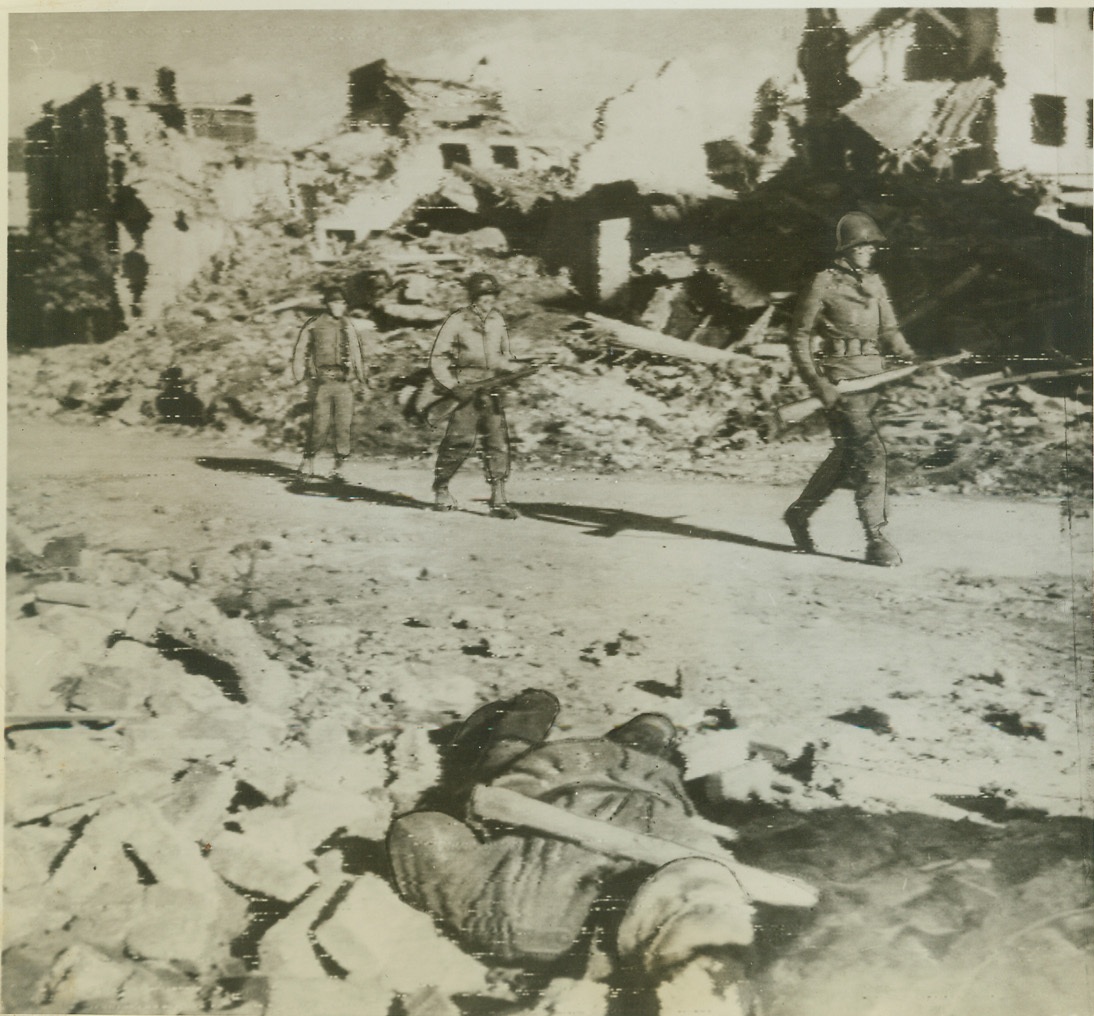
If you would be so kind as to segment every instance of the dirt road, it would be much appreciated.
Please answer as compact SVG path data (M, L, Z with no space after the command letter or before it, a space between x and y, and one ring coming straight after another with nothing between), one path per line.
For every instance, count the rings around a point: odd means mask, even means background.
M1072 504L922 494L892 501L890 534L906 560L897 570L866 567L848 493L826 507L815 528L822 555L793 554L780 519L797 476L782 488L676 476L534 472L514 475L510 493L525 517L513 523L487 518L482 483L469 465L452 490L466 510L449 514L428 512L428 463L356 462L343 483L294 484L286 456L184 436L34 422L9 433L9 518L25 557L78 534L84 547L78 569L51 576L98 584L103 617L110 613L103 587L129 591L129 611L199 595L233 623L246 624L285 679L260 686L241 668L245 700L308 744L334 731L358 746L384 742L384 766L373 781L396 809L409 806L437 773L424 732L448 724L489 698L538 685L562 699L561 732L594 734L638 711L665 711L682 730L688 778L706 813L742 827L742 855L814 878L830 903L809 929L791 928L763 960L771 1013L947 1013L1077 1015L1088 997L1081 948L1091 931L1082 816L1090 800L1090 520ZM283 980L260 1000L234 988L250 1011L291 1012L288 981L316 976L266 954L272 934L234 950L264 977ZM25 572L9 577L9 636L38 637L52 613L28 609L38 581ZM53 714L20 659L9 651L9 723ZM29 946L11 1003L25 1005L52 971ZM1022 943L1026 966L977 972L1009 938L1041 922ZM955 896L939 882L938 861L973 885L959 917L938 918ZM45 761L58 733L27 730L8 743ZM177 728L161 726L171 757L195 759ZM15 915L5 945L47 932ZM312 764L303 753L280 765L306 783ZM1004 862L1020 840L1030 860L1018 877ZM243 719L233 727L236 744L266 743ZM301 833L313 849L344 822ZM905 899L893 888L911 879L923 892ZM1052 861L1051 890L1035 885ZM9 798L21 807L21 788L9 780ZM925 1002L924 981L940 995Z

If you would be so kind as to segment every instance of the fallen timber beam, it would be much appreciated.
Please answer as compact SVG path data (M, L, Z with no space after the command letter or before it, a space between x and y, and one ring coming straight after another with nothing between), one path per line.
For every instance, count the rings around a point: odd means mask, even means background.
M981 387L988 388L1001 387L1035 381L1056 379L1089 375L1093 372L1090 365L1061 370L1043 371L1011 376L995 374L988 375L983 378L967 378L965 384L970 387Z
M716 861L731 871L747 895L758 902L784 906L812 907L818 900L817 891L807 883L794 877L769 872L738 862L732 854L719 848L706 835L698 848L579 815L502 787L478 786L473 791L470 810L480 818L526 829L576 844L590 850L659 867L672 861L687 858L701 858Z
M609 333L606 341L659 355L706 363L721 363L752 360L742 354L702 345L589 312L583 317Z

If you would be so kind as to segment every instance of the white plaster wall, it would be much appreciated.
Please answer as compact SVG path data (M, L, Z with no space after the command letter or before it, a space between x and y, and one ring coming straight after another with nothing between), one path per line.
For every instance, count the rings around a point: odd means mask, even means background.
M110 158L119 157L127 164L124 184L132 187L152 217L139 248L150 268L140 303L143 317L154 318L173 301L232 238L232 223L249 217L261 202L288 207L289 198L284 165L272 160L248 160L236 168L232 150L218 141L191 138L164 127L159 117L144 106L116 99L105 102L106 116L125 119L127 140L124 146L110 143ZM115 281L120 303L128 320L132 318L132 294L127 280L121 272ZM118 230L121 254L136 248L125 228ZM187 228L179 229L176 223L181 211Z
M622 180L633 180L643 190L673 193L704 193L710 190L704 143L724 135L712 131L704 115L710 102L707 86L683 62L673 62L655 77L638 82L628 91L612 99L604 110L602 136L590 145L580 159L577 183L579 191Z
M398 156L395 174L383 181L363 181L360 191L344 204L331 208L317 218L316 235L323 235L327 229L353 230L361 239L373 231L388 229L419 197L436 192L450 175L444 168L438 142L434 138L411 145Z
M617 295L630 280L631 271L630 220L625 218L600 221L598 225L597 244L597 295L600 301L607 301Z
M9 172L7 179L7 224L9 230L24 231L29 228L30 213L29 208L27 176L26 172Z
M1094 70L1092 66L1092 34L1087 8L1056 8L1056 24L1036 23L1033 8L999 9L999 60L1007 79L996 95L996 149L1001 168L1011 170L1025 169L1039 175L1059 177L1061 182L1089 186L1092 175L1092 150L1087 145L1087 103L1094 95ZM1060 95L1066 99L1066 139L1062 147L1039 145L1032 142L1030 98L1035 94Z

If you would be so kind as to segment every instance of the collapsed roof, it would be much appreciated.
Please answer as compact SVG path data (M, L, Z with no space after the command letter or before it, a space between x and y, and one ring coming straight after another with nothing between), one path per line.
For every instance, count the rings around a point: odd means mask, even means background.
M960 83L946 80L909 81L868 91L842 108L842 113L876 140L882 147L908 161L913 161L919 156L933 156L937 153L951 154L978 146L972 135L978 117L996 89L990 78L982 77Z
M348 123L352 130L364 126L378 126L393 134L399 130L408 115L446 129L457 129L478 126L487 121L497 122L504 118L499 94L473 85L446 80L419 78L392 69L385 60L380 59L350 72Z

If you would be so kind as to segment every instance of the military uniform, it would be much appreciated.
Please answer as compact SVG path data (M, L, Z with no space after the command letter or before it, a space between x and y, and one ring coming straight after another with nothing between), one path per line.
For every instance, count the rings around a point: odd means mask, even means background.
M614 940L613 953L647 988L699 955L719 951L718 968L730 979L739 979L753 935L751 903L729 868L709 859L684 858L656 868L610 855L581 844L510 827L480 828L461 820L464 793L449 793L445 799L456 814L422 810L395 819L388 835L388 850L398 890L410 904L434 916L467 950L503 963L553 963L574 954L593 925ZM614 827L691 845L698 852L717 849L716 841L694 823L696 813L671 754L675 731L670 719L659 714L642 714L602 736L544 742L557 714L558 701L549 693L531 688L512 700L485 705L461 727L455 747L463 748L469 783L484 783ZM727 983L718 987L719 1013L744 1013L729 1003L737 988ZM446 771L455 759L450 747Z
M310 461L325 442L328 434L332 430L336 462L350 455L354 396L352 382L366 379L360 337L351 321L345 316L338 318L326 313L307 320L300 331L293 351L292 368L295 381L306 380L310 385L311 417L304 458Z
M805 381L829 404L836 396L835 382L877 374L885 369L884 354L912 359L915 355L901 334L884 284L876 273L860 270L841 257L814 278L798 304L791 340L792 357ZM802 525L842 482L853 488L859 515L869 540L881 541L879 531L886 521L886 451L872 415L879 397L876 392L841 395L826 411L835 446L786 515L793 530L795 519ZM814 335L820 338L820 351L813 353ZM801 542L811 546L806 535Z
M431 350L429 365L435 381L450 391L460 385L484 380L512 368L513 364L508 333L502 314L492 309L484 315L473 305L451 313L442 326ZM481 452L486 478L492 485L506 481L510 468L510 445L501 394L485 392L453 413L441 442L435 467L434 489L445 488L481 437Z

